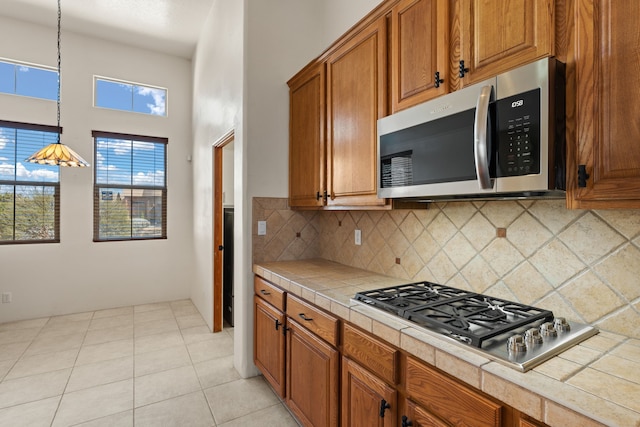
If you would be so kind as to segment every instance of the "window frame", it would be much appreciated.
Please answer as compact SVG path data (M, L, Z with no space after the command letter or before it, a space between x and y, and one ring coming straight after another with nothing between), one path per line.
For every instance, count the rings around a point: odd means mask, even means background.
M147 84L125 80L103 76L97 75L93 75L93 108L100 108L115 111L119 111L129 113L141 114L147 116L166 118L168 117L168 106L169 92L168 88ZM132 101L131 109L124 109L101 106L97 105L98 99L98 86L97 84L98 80L114 83L129 85L133 88L138 87L161 90L164 91L164 99L165 103L164 114L161 115L137 111L133 110L133 98Z
M93 208L93 242L100 242L162 240L167 239L167 202L168 197L167 170L168 138L127 134L93 130L92 135L94 142L94 175ZM110 238L100 238L100 199L102 190L112 188L133 189L146 189L160 191L162 195L161 236L133 236L133 232L130 237ZM125 140L135 142L147 142L160 144L164 144L164 186L160 187L156 185L139 185L115 183L98 183L98 164L97 160L98 146L98 139L104 138ZM131 227L133 230L133 221L131 221ZM131 177L133 181L133 170Z
M0 185L14 186L14 198L13 203L14 207L13 214L13 240L0 240L0 245L30 244L49 243L60 243L60 219L61 215L60 192L60 174L58 165L58 182L36 181L6 180L0 179ZM54 188L54 239L32 239L16 240L16 221L15 208L16 204L15 197L15 186L48 187ZM0 120L0 128L11 128L19 130L41 131L56 134L62 134L62 128L56 126ZM18 162L16 157L15 166Z
M25 98L42 100L50 102L57 102L57 95L60 76L58 72L57 68L45 65L15 60L8 58L0 57L0 62L13 65L14 67L14 88L13 92L4 92L0 91L0 94L15 96ZM16 67L26 67L39 70L51 72L56 75L56 84L51 88L56 96L51 98L47 97L21 94L17 92L17 75L15 72Z

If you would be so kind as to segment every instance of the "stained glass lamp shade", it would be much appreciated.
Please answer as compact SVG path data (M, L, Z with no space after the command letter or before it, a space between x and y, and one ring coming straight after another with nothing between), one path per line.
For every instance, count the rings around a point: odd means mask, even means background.
M84 159L73 150L60 142L60 134L58 134L57 142L49 145L43 148L26 159L26 162L50 165L56 165L68 167L87 167L90 165ZM60 85L61 55L60 51L61 15L61 2L58 0L57 43L57 70L58 74L57 97L57 125L60 130Z

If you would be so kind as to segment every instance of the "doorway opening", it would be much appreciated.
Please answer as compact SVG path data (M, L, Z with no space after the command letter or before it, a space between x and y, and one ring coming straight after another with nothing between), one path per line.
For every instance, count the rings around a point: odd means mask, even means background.
M214 245L213 274L213 332L222 331L225 321L229 326L233 326L233 309L234 305L233 286L233 247L234 183L234 151L233 147L234 131L232 130L217 141L213 146L213 163L214 167L213 180L214 193L213 198L213 241Z

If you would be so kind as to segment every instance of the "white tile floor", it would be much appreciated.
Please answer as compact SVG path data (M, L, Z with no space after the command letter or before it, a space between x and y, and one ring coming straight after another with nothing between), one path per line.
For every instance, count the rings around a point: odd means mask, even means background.
M272 426L299 426L261 376L242 380L233 366L233 327L213 335L190 300L181 300L0 324L0 426L56 427L67 426L186 426L190 427L207 426Z

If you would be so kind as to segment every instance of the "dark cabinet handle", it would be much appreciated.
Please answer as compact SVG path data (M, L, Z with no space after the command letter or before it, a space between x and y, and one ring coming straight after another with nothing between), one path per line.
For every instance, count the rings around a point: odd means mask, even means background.
M285 323L278 321L280 320L276 319L275 324L275 329L276 331L280 328L278 327L281 326Z
M579 165L578 168L578 187L581 188L585 188L587 185L587 180L590 176L586 171L586 166L584 165Z
M464 60L460 60L459 63L459 76L460 78L464 78L465 74L469 72L469 68L465 67L465 63Z
M444 80L440 78L440 74L439 71L436 71L434 75L434 86L435 88L439 88L440 84L444 82Z
M304 313L303 313L299 313L299 317L306 321L311 321L314 319L312 318L307 317Z
M224 250L224 246L223 245L219 245L218 248L219 252L220 251Z
M408 420L407 416L403 414L402 419L401 427L409 427L413 426L413 425L412 421Z
M261 290L260 291L261 294L266 296L271 295L271 293L263 289Z
M380 405L379 417L384 418L385 413L386 409L388 409L391 407L389 403L384 399L382 399Z
M318 191L316 195L316 200L320 200L322 196L320 192Z

